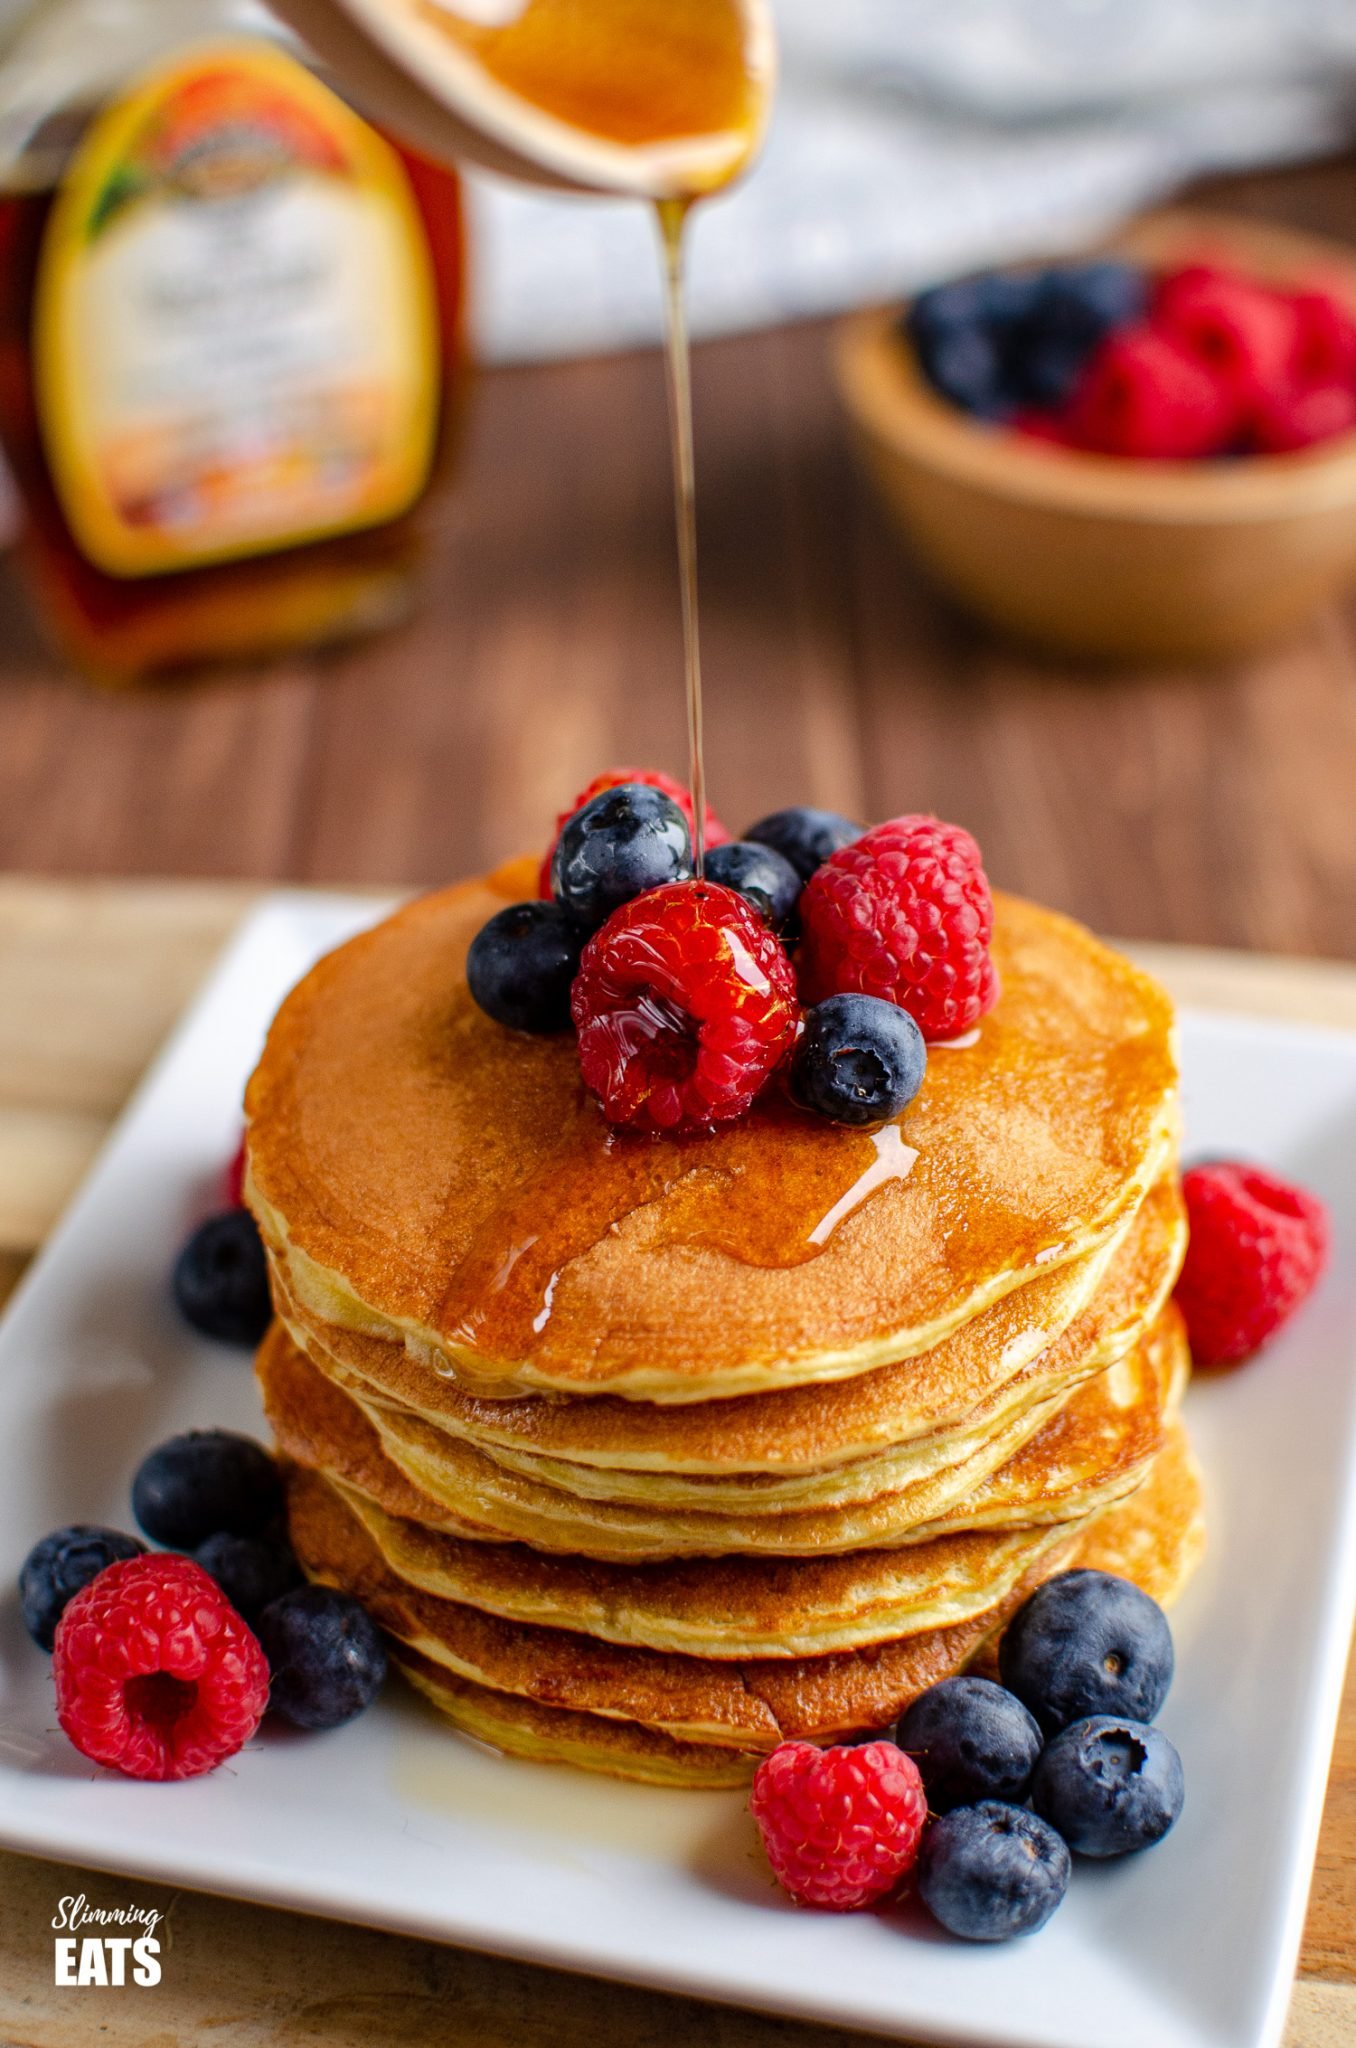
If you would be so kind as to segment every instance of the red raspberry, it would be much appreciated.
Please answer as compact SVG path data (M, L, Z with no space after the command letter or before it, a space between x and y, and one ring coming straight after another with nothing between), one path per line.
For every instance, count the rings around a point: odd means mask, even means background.
M1248 408L1265 395L1284 391L1291 380L1298 330L1295 308L1288 298L1248 279L1195 266L1165 276L1155 290L1151 324L1161 336L1177 343L1232 394L1239 408Z
M1258 451L1265 453L1285 453L1297 451L1356 429L1356 389L1344 384L1328 384L1290 392L1259 402L1253 417L1253 435Z
M908 1011L929 1041L950 1039L971 1029L997 999L997 979L988 951L993 929L993 902L977 844L966 830L928 816L905 816L882 823L834 854L812 876L799 901L802 938L799 960L801 991L808 1004L837 993L860 992L893 1001Z
M676 802L692 831L695 821L694 805L689 791L662 771L629 768L605 771L593 779L568 808L558 815L550 843L539 872L539 894L543 899L551 896L551 862L560 831L578 809L605 790L627 783L638 783L658 789ZM709 848L728 842L731 836L708 804L705 808L705 847Z
M804 1741L784 1742L758 1765L749 1804L775 1875L792 1897L802 1904L846 1911L869 1905L893 1892L914 1864L927 1815L926 1799L917 1765L891 1741L877 1740L864 1745L818 1748Z
M53 1660L58 1722L84 1756L135 1777L160 1780L188 1778L210 1770L240 1749L257 1728L269 1698L269 1671L258 1641L205 1570L189 1557L152 1553L110 1564L68 1603L56 1631Z
M1085 450L1124 457L1187 460L1219 452L1227 446L1238 425L1239 407L1226 383L1173 339L1142 324L1111 333L1092 354L1067 406L1064 423L1070 441Z
M1175 1297L1186 1322L1193 1359L1199 1365L1231 1365L1248 1357L1266 1341L1312 1290L1325 1261L1328 1241L1328 1218L1323 1203L1304 1190L1256 1167L1221 1161L1185 1172L1182 1183L1190 1227L1188 1249Z
M247 1166L246 1141L243 1135L223 1178L223 1192L227 1208L238 1208L243 1206L243 1192Z
M1342 294L1317 285L1293 295L1291 302L1296 325L1293 374L1304 387L1356 383L1356 311Z
M571 997L582 1075L611 1122L650 1132L705 1126L741 1116L794 1042L798 1020L794 973L777 938L744 898L720 885L686 880L647 891L619 907L585 946Z

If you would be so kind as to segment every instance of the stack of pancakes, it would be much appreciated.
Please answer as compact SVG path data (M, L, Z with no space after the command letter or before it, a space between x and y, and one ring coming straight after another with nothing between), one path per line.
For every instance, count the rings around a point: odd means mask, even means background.
M1006 1619L1040 1580L1080 1562L1124 1572L1162 1600L1174 1596L1201 1548L1199 1488L1177 1410L1189 1360L1171 1293L1186 1237L1176 1174L1177 1087L1171 1006L1157 985L1070 922L1016 899L997 898L998 1005L968 1042L931 1049L924 1088L897 1124L863 1134L798 1111L773 1088L737 1126L684 1139L648 1140L610 1132L581 1085L573 1039L526 1039L496 1027L471 1003L462 968L470 938L495 909L531 893L531 867L519 865L415 903L322 961L282 1005L247 1095L250 1203L268 1246L278 1318L257 1360L265 1403L287 1470L292 1541L310 1576L354 1591L386 1629L395 1659L458 1727L505 1750L677 1785L737 1784L781 1738L829 1741L887 1726L920 1689L987 1656Z

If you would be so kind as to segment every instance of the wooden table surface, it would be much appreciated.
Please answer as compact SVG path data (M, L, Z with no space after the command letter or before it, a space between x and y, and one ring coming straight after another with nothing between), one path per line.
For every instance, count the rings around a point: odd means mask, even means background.
M425 611L402 633L359 650L180 689L101 697L55 666L30 623L18 581L0 567L0 870L0 1058L0 1294L14 1283L169 1020L261 879L408 885L462 873L541 839L548 816L602 765L631 759L682 770L679 647L662 390L657 358L494 373L481 381L455 487L438 514ZM998 645L937 602L907 561L851 466L826 369L824 328L812 326L705 346L695 365L710 777L715 804L735 826L784 801L811 800L867 817L931 807L975 829L995 879L1130 938L1356 960L1356 600L1319 616L1293 642L1213 674L1113 672L1043 664ZM170 1909L171 1965L157 1994L54 1990L50 1914L62 1892L125 1898L126 1885L0 1855L0 2048L186 2048L312 2042L335 2048L486 2048L583 2041L597 2048L847 2048L848 2037L574 1980L441 1948L137 1884L137 1897ZM1349 1684L1289 2038L1290 2048L1356 2042L1356 1699ZM1157 956L1176 988L1194 999L1356 1024L1356 977L1348 969L1182 952ZM1345 161L1198 195L1356 240L1356 162ZM46 877L204 877L199 886L26 880Z

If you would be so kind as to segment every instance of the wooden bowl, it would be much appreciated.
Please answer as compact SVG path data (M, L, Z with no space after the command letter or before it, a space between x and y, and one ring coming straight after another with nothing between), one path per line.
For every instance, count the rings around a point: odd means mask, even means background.
M972 418L933 393L900 333L898 307L849 317L835 332L837 380L863 457L901 530L937 580L965 605L1005 631L1048 649L1103 658L1174 662L1226 658L1281 635L1356 578L1356 433L1297 454L1186 464L1112 458L1059 448ZM1160 268L1197 259L1220 259L1269 282L1290 283L1319 276L1356 302L1356 254L1342 245L1250 221L1181 209L1145 217L1116 239L1112 250Z

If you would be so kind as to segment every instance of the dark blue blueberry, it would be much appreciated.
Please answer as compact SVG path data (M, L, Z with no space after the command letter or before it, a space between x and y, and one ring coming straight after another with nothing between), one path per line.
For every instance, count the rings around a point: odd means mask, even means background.
M808 806L793 806L770 814L748 828L742 838L771 847L788 861L803 882L836 851L860 837L864 828L839 814Z
M1009 1624L998 1651L1002 1683L1029 1707L1047 1736L1092 1714L1118 1713L1143 1722L1153 1719L1167 1695L1174 1669L1173 1643L1167 1620L1158 1604L1126 1579L1089 1568L1060 1574L1037 1589Z
M1010 353L1007 368L1008 387L1015 401L1037 407L1052 408L1061 406L1069 399L1081 375L1091 349L1087 345L1052 336L1036 334Z
M387 1656L380 1632L361 1604L349 1595L324 1586L310 1585L275 1600L260 1616L257 1633L271 1671L270 1708L297 1726L311 1730L332 1729L354 1718L376 1699L386 1676Z
M252 1537L266 1534L282 1512L283 1494L278 1468L264 1447L249 1437L221 1430L193 1431L171 1438L147 1455L134 1475L131 1504L137 1522L150 1538L168 1547L193 1553L209 1537L219 1533Z
M1022 1808L987 1799L975 1805L958 1807L932 1822L924 1832L917 1868L917 1892L937 1920L953 1934L970 1940L997 1941L1039 1930L1060 1904L1068 1887L1071 1865L1069 1850L1059 1834L1042 1819Z
M272 1315L266 1260L257 1225L247 1210L235 1207L209 1219L198 1227L180 1252L172 1274L172 1294L181 1313L193 1328L209 1337L241 1346L257 1346L267 1329Z
M1001 418L1011 409L1012 399L1007 376L1006 354L1001 339L987 327L975 326L950 329L918 345L918 358L927 380L939 394L960 409L982 418Z
M218 1530L197 1547L195 1560L214 1578L234 1608L247 1621L253 1623L266 1606L303 1583L302 1571L285 1541L262 1537L239 1536Z
M19 1589L23 1621L33 1639L45 1650L52 1650L57 1624L68 1602L110 1563L143 1554L146 1546L134 1537L97 1525L71 1525L47 1535L30 1550L19 1572Z
M926 1045L912 1016L894 1004L870 995L847 993L832 996L807 1011L791 1066L791 1091L801 1104L836 1122L855 1125L876 1124L897 1115L917 1095L926 1071Z
M940 1813L985 1799L1016 1803L1024 1799L1042 1746L1041 1731L1030 1713L1015 1696L994 1682L975 1676L963 1675L942 1681L917 1697L900 1720L896 1733L897 1745L913 1756L922 1777L931 1812Z
M918 293L905 311L902 326L907 337L919 351L943 334L978 326L983 319L981 279L963 278L929 288Z
M1142 266L1110 260L1093 263L1058 267L1046 273L1042 316L1053 328L1061 324L1071 336L1080 334L1095 341L1114 328L1135 323L1143 317L1148 304L1148 279Z
M1078 1721L1058 1735L1044 1751L1033 1778L1032 1796L1037 1812L1053 1825L1075 1853L1098 1858L1114 1857L1153 1845L1169 1831L1180 1814L1184 1798L1184 1780L1179 1754L1164 1734L1150 1724L1111 1716L1097 1716Z
M692 838L679 806L659 789L631 782L601 792L570 817L560 832L552 860L552 891L558 902L588 931L597 928L619 905L652 888L693 876Z
M800 876L785 857L770 846L751 840L732 841L711 849L705 856L704 873L707 880L729 887L747 898L776 931L784 930L793 915L802 885Z
M500 1024L525 1033L547 1034L567 1030L571 1022L569 1000L585 933L558 903L536 900L510 906L495 914L476 934L467 953L466 973L471 995L481 1009Z
M1029 319L1042 297L1048 273L1037 270L991 271L976 279L980 321L1001 338L1003 332L1015 328Z

